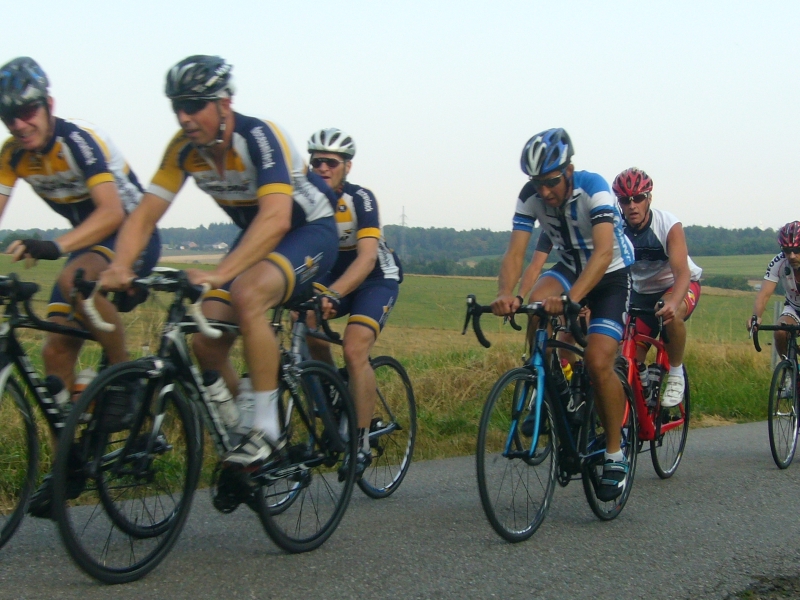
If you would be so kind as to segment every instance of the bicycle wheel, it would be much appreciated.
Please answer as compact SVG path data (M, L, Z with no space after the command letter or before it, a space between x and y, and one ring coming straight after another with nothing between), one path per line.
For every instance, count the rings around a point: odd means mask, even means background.
M178 384L164 385L164 376L157 375L152 360L143 359L114 366L101 373L86 389L75 406L60 436L54 471L54 514L63 541L72 559L92 577L109 584L126 583L143 577L163 560L176 540L185 522L200 472L202 455L202 435L195 412ZM135 416L127 429L108 433L103 426L103 403L109 395L118 393L126 389L135 399ZM85 413L93 413L86 423L80 416Z
M275 543L287 552L296 553L313 550L326 541L340 523L349 502L355 482L355 459L357 448L357 436L355 410L344 383L333 368L319 361L305 361L298 366L299 376L295 394L282 380L280 388L286 422L286 446L266 465L253 476L262 488L255 494L260 519L266 532Z
M776 366L771 382L769 398L769 414L768 418L770 446L773 458L777 466L781 469L785 469L791 464L796 450L798 430L796 376L792 363L784 359Z
M622 438L621 448L629 463L629 467L622 494L614 500L603 501L596 497L603 471L604 455L606 444L606 433L598 415L592 388L588 390L586 411L580 435L579 451L582 457L581 473L585 495L590 506L595 515L602 520L611 520L618 516L626 503L633 485L637 456L638 427L632 395L626 376L617 371L618 376L623 386L626 404L624 421L621 428Z
M534 455L530 456L532 438L524 436L520 430L521 423L536 397L536 375L526 368L515 368L504 374L493 387L485 404L479 428L476 457L478 486L483 509L491 525L500 536L511 542L519 542L530 538L543 521L549 507L556 483L557 458L552 410L548 399L541 404L539 435Z
M9 540L18 527L24 516L28 500L38 475L38 442L36 429L31 408L20 386L12 376L8 378L0 396L0 465L0 548Z
M685 388L684 386L683 402L673 407L659 407L656 417L656 438L650 441L651 460L658 476L663 479L671 477L677 469L682 458L689 430L690 408L690 395L688 375L684 364L683 371ZM666 385L666 377L664 377L661 392L658 397L663 397L663 392Z
M381 356L370 361L375 373L378 397L370 429L370 444L373 457L372 462L357 482L362 491L371 498L378 499L388 497L398 488L409 469L411 463L416 436L416 406L411 382L405 370L399 362L390 356Z

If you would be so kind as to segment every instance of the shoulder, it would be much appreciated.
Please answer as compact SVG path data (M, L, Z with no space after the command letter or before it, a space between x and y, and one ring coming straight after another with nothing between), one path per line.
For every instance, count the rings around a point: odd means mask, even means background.
M573 176L573 187L576 189L581 188L588 196L593 196L599 193L603 192L611 194L611 190L609 184L601 175L586 171L576 171Z
M12 136L7 138L0 149L0 156L4 162L5 161L10 160L12 156L13 156L25 151L20 145L17 139Z
M351 196L355 200L364 205L365 210L373 210L375 202L375 197L372 191L359 185L348 182L344 183L343 192Z
M519 200L524 203L537 195L536 190L531 181L528 181L522 188L519 194Z

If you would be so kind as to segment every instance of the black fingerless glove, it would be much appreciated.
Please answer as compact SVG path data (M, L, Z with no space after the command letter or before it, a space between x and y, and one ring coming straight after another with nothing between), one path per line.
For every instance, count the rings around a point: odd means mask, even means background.
M62 254L61 250L58 244L52 241L48 241L33 239L26 239L21 241L25 247L25 254L29 254L32 259L55 260L60 258Z

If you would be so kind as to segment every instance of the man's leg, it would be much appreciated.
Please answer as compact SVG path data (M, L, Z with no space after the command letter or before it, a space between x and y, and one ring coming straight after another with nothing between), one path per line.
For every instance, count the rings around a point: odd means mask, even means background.
M668 340L664 343L670 364L670 370L661 403L662 407L668 408L679 405L683 400L685 385L683 369L683 362L686 339L686 330L685 321L690 313L687 297L678 307L673 320L664 327L666 331ZM665 302L670 301L672 293L666 293L663 298Z
M606 450L610 455L621 450L621 427L624 419L625 407L624 393L622 385L614 370L614 363L619 343L613 338L603 334L592 333L588 335L585 356L585 365L590 377L595 394L598 415L606 433Z

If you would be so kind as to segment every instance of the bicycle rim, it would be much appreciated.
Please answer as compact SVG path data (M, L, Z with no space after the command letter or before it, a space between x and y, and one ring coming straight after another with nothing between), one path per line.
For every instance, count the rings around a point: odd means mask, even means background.
M659 407L656 417L656 438L650 441L651 458L655 470L658 476L663 479L671 477L676 471L681 461L689 431L690 405L690 395L688 375L684 364L683 371L685 388L684 386L683 402L673 407ZM661 393L657 396L662 399L667 377L663 377Z
M553 434L554 428L552 412L548 401L542 402L537 446L532 459L530 453L532 438L523 435L519 429L536 395L536 377L529 369L519 368L505 373L493 387L485 404L479 428L476 457L478 486L483 509L490 524L499 535L510 542L519 542L531 537L544 520L552 498L556 480L557 456Z
M316 361L307 361L300 364L300 385L295 396L281 383L281 396L287 421L286 432L287 442L285 447L254 476L260 487L256 494L259 517L266 532L275 543L287 552L296 553L309 551L318 547L330 537L340 523L349 502L355 482L355 458L357 447L357 439L355 413L350 397L340 377L329 365ZM344 443L344 451L334 450L334 440L337 435ZM327 395L324 405L316 401L320 389ZM326 431L325 422L333 423L340 433ZM324 419L322 411L330 411Z
M769 405L768 424L771 453L776 464L780 469L785 469L791 464L796 450L798 429L796 374L792 364L784 359L776 366L772 379L769 396Z
M397 489L406 475L411 463L416 436L416 406L410 379L401 364L390 356L382 356L370 361L375 373L378 396L370 428L370 443L372 455L372 462L357 482L362 491L370 497L377 499L388 497Z
M60 534L71 557L85 572L104 583L115 584L137 580L155 568L167 554L176 540L185 522L200 472L202 455L202 441L199 422L191 405L177 386L162 386L163 379L149 379L153 363L136 361L115 366L100 374L83 393L61 434L54 473L54 516L58 522ZM104 397L125 385L138 400L136 407L137 414L130 428L111 433L104 432L99 425ZM93 411L87 423L81 423L81 414Z
M15 379L9 377L0 395L0 458L0 548L11 538L23 519L27 504L38 474L38 444L37 433L31 409L19 385Z

